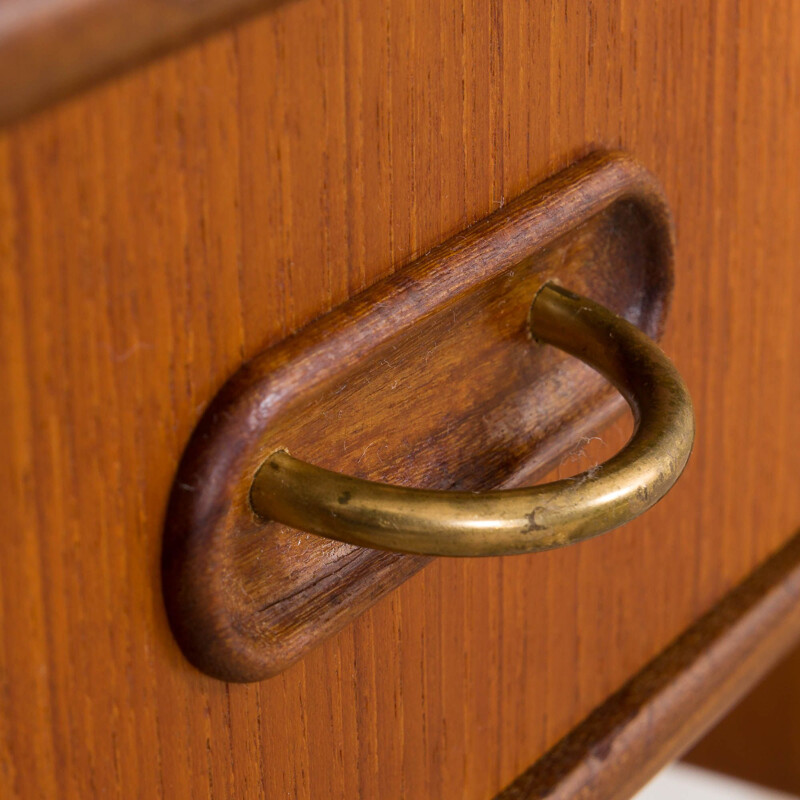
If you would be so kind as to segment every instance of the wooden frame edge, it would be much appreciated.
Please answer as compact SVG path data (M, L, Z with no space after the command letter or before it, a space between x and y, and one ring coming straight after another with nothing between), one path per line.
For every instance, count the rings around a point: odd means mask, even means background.
M7 7L0 9L0 124L9 123L95 83L223 28L248 16L281 4L285 0L195 0L191 2L154 2L150 0L85 0L77 3L64 0L9 0Z
M710 610L495 798L499 800L545 800L629 798L661 768L687 749L759 681L800 638L800 532Z

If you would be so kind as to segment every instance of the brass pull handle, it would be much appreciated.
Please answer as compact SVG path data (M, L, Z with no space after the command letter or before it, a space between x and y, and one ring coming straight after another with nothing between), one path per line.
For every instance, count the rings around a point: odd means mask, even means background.
M693 445L694 421L691 399L681 376L659 347L635 326L596 303L548 283L537 294L530 310L529 329L535 339L558 347L597 369L622 393L634 413L635 431L625 448L606 462L577 476L529 488L478 493L407 488L382 484L343 475L297 460L284 451L274 452L259 468L251 489L252 508L262 517L337 540L368 547L408 553L454 556L504 555L537 551L573 544L624 524L650 508L669 491L684 469Z

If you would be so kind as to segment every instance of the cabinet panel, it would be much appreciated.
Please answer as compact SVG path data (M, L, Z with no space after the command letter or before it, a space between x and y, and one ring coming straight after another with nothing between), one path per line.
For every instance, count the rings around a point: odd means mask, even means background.
M5 129L0 140L0 437L6 454L0 465L4 534L0 539L0 793L4 796L111 796L488 797L507 784L794 532L800 518L800 435L794 407L800 384L796 368L800 183L800 17L789 0L653 4L645 2L412 4L297 0ZM675 491L648 515L620 531L570 549L515 559L438 560L280 677L252 686L227 685L202 676L184 661L168 630L160 592L161 529L170 483L187 438L213 394L243 361L597 146L629 150L662 180L677 222L676 289L664 346L686 378L696 403L698 436L693 459ZM563 464L561 475L603 458L625 440L624 421Z

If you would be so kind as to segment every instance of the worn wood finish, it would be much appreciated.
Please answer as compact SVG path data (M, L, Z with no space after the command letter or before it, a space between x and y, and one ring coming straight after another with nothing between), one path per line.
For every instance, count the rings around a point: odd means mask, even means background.
M800 515L796 361L800 185L800 10L788 0L548 3L373 3L299 0L7 129L0 138L0 508L0 796L30 797L491 797L526 769L797 530ZM576 548L517 559L437 560L280 676L257 685L227 685L205 677L184 660L169 630L161 599L160 558L164 510L181 452L210 399L243 362L596 147L626 148L662 180L676 223L676 287L663 346L686 379L695 401L698 437L682 481L660 505L629 526ZM622 442L626 430L615 427L587 449L588 465Z
M168 50L254 11L275 7L282 0L4 0L0 7L0 123L5 123L75 90Z
M249 503L253 476L268 455L281 448L327 469L393 484L473 491L521 484L557 465L585 440L598 434L621 409L607 382L576 360L531 342L526 320L537 289L551 278L621 313L655 339L660 335L673 280L671 220L657 182L632 160L620 154L595 154L529 192L245 365L222 389L193 434L175 480L165 528L164 589L171 625L190 659L209 674L229 680L254 681L278 673L431 560L346 545L257 519Z
M496 797L500 800L628 799L666 763L676 758L767 673L800 637L800 534L726 597L553 748L545 756Z

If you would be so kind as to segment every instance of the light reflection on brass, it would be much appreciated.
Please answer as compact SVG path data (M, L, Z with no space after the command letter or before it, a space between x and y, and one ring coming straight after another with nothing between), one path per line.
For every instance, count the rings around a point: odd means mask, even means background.
M683 380L659 347L636 327L596 303L548 283L536 295L530 311L530 333L535 339L555 346L586 362L610 380L630 403L635 422L634 433L626 446L609 460L578 476L534 487L481 493L418 489L381 484L339 474L299 461L284 451L275 452L260 466L251 490L251 505L259 517L356 545L400 552L447 556L481 556L526 553L569 545L616 528L649 509L669 491L684 469L692 448L694 429L692 402Z

